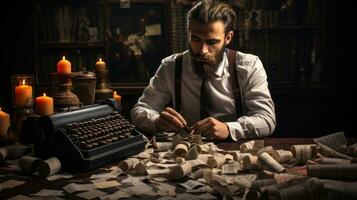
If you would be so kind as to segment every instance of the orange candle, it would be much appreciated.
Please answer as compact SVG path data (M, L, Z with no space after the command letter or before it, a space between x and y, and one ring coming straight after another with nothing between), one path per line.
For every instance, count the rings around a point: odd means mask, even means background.
M15 87L15 105L18 107L23 107L31 105L32 101L32 86L26 85L25 78L22 82L22 84Z
M57 64L57 72L60 73L71 73L71 62L67 60L66 59L64 55L62 59L63 60L60 60Z
M119 104L121 104L121 96L116 93L118 92L114 91L113 97L115 101Z
M54 113L53 98L46 96L45 92L42 96L37 97L35 101L36 107L36 114L41 115L50 115Z
M1 106L0 109L0 137L6 136L7 134L8 129L10 125L10 118L9 114L6 113L1 110Z
M96 62L95 66L97 71L101 71L106 70L106 64L101 58Z

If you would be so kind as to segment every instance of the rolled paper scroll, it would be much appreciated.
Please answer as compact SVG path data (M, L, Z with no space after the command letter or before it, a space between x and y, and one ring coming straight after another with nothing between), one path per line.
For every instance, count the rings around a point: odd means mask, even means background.
M124 171L124 172L127 171L134 169L134 166L140 162L140 160L136 158L129 158L125 160L124 160L119 163L118 167Z
M265 151L258 156L258 164L261 168L281 173L282 172L286 169L272 157L267 153Z
M256 189L256 190L261 187L270 185L274 185L278 183L277 182L275 179L257 179L259 180L254 180L251 184L250 190L251 189Z
M316 143L320 143L330 147L331 148L336 149L343 148L347 146L347 140L345 136L343 131L339 132L336 133L332 134L331 134L317 138L316 138L312 140Z
M178 144L182 144L186 145L187 149L190 149L191 144L188 142L186 141L182 141Z
M52 157L43 161L39 162L38 167L39 174L43 177L47 177L55 174L61 170L61 163L59 159L55 157Z
M302 199L320 199L320 192L323 188L322 183L320 183L318 179L312 178L307 181L301 184L298 184L287 187L281 188L280 189L273 192L272 191L271 197L275 196L282 200L292 200L297 199L295 200Z
M241 171L241 168L240 163L236 162L233 163L225 164L222 166L222 174L237 174L240 169Z
M305 178L305 176L298 175L294 174L280 173L274 173L274 178L278 184L288 182L292 180L301 179L301 178Z
M21 169L27 172L32 173L36 172L38 169L39 164L41 161L41 159L35 157L29 156L23 156L19 161L19 165Z
M197 159L199 154L197 150L196 146L192 146L192 148L190 148L187 154L186 159L187 160L193 160Z
M134 166L134 170L136 175L146 175L147 173L147 169L146 171L147 167L146 164L143 162L141 161Z
M226 158L223 156L214 156L209 158L208 159L207 164L212 168L219 168L224 164L226 163Z
M249 155L244 157L243 160L243 164L242 166L243 170L249 170L255 168L256 168L257 164L258 157L250 154Z
M192 174L192 178L198 180L196 179L202 178L204 173L208 171L212 171L211 169L207 168L201 168L203 169L199 169L193 172Z
M228 153L234 157L232 158L236 161L241 161L243 158L244 157L252 154L248 153L242 153L239 151L229 151L226 153Z
M327 157L341 158L344 159L351 159L351 157L349 156L336 151L330 147L321 143L318 143L318 148L319 146L318 150L321 154Z
M191 149L194 145L196 148L198 153L202 153L202 150L200 145L193 143L193 145L192 143L190 147Z
M156 145L154 145L155 151L162 152L162 151L166 151L172 148L172 144L173 146L172 142L156 142Z
M176 145L183 141L183 138L178 134L176 134L173 138L172 147L172 151L176 146Z
M275 151L271 151L270 154L277 162L282 163L290 162L293 158L293 155L291 151L281 150L273 150Z
M335 158L331 158L325 157L321 155L319 155L319 158L315 160L313 160L321 164L351 164L352 162L352 160L348 159Z
M182 164L186 161L185 158L180 157L176 157L175 160L178 164Z
M240 152L244 152L249 149L253 149L255 141L253 140L246 142L241 144L240 147Z
M356 143L352 145L350 145L347 149L347 153L352 156L357 157L357 143Z
M274 150L272 146L267 146L265 147L264 147L258 150L256 154L256 155L260 155L261 153L266 152L268 153Z
M175 157L179 157L186 158L186 157L188 150L187 146L184 144L180 144L182 143L178 144L177 144L174 150L174 155Z
M206 163L201 160L197 159L198 160L191 160L185 161L191 165L192 170L196 170L202 168L207 168L208 166Z
M188 175L190 172L191 174L192 169L190 164L186 162L186 163L181 164L183 165L178 165L171 168L171 174L172 178L177 179L181 179Z
M312 145L292 145L291 147L291 151L295 157L298 165L304 165L308 160L312 159L313 155Z
M326 165L308 165L307 168L307 172L308 176L313 177L323 178L338 179L356 179L357 177L357 164L350 164L346 165L336 164L330 164Z
M352 182L354 183L348 182L331 180L321 179L320 181L323 185L325 190L329 191L328 192L327 195L327 199L350 199L348 198L353 199L353 197L357 197L357 189L356 191L357 186L357 182Z

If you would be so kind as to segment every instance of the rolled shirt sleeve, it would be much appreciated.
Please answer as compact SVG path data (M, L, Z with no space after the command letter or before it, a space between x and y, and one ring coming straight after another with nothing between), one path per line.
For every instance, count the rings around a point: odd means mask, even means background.
M238 74L242 92L244 96L244 116L239 117L236 122L227 122L231 138L235 141L239 139L263 137L271 135L275 129L276 125L275 107L269 91L266 73L260 59L256 56L250 63L238 55Z
M151 134L156 133L155 122L159 116L162 109L169 103L171 99L170 88L169 88L171 84L167 84L173 81L168 79L168 77L171 77L169 73L173 73L168 69L167 63L163 61L159 67L157 71L150 81L148 86L144 90L142 95L134 106L130 113L133 124L140 130L146 133Z

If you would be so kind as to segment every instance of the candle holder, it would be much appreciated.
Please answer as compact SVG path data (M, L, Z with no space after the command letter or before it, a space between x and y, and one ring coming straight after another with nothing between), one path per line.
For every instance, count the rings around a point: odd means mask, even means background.
M15 112L14 117L8 132L10 138L17 142L21 141L21 130L22 122L26 120L29 115L33 114L33 105L34 83L34 75L19 74L21 75L15 75L11 76L12 84L12 99L13 107L15 108Z
M95 93L95 97L96 101L107 98L112 98L113 96L113 90L109 89L108 86L108 79L107 81L108 70L97 70L95 71L97 78L97 84Z
M73 78L75 74L71 73L51 73L52 78L55 84L55 94L53 95L54 101L54 105L57 111L58 110L59 110L67 108L79 106L80 104L79 98L71 91L72 85L71 78Z
M74 93L77 95L84 106L93 104L95 100L96 81L96 77L95 73L88 71L85 68L84 71L80 71L75 73L75 77L72 80Z

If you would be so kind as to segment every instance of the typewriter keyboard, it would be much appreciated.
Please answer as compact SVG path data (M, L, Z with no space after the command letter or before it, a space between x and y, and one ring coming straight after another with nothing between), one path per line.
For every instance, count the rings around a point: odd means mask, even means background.
M113 143L117 141L132 137L133 137L132 133L135 127L129 123L127 119L126 119L119 113L114 112L114 113L101 118L92 119L87 121L83 121L69 124L65 126L65 133L71 140L78 147L83 150L90 150L95 148Z

